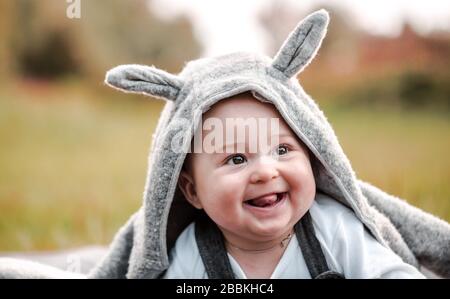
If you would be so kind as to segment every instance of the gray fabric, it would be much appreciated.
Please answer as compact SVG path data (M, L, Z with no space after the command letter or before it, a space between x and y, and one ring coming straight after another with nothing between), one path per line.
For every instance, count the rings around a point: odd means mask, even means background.
M81 279L86 278L86 275L74 273L67 271L61 270L55 267L27 260L11 258L0 258L0 279Z
M204 214L196 218L195 223L195 238L200 256L206 271L208 279L234 279L235 277L231 264L228 257L222 233L212 220Z
M413 253L417 258L420 264L444 277L450 277L450 247L449 224L446 222L434 216L408 204L404 201L394 196L387 194L379 189L367 183L359 181L363 194L369 199L369 203L388 217L411 249Z
M379 242L391 248L406 262L417 267L422 262L431 270L450 278L450 225L403 202L357 179L348 159L345 155L330 124L315 102L305 93L295 77L314 57L325 34L329 18L327 11L321 10L310 15L296 27L273 59L252 53L234 53L218 57L201 59L189 62L177 76L152 67L137 65L123 65L108 71L105 80L107 84L122 91L139 93L164 98L167 102L158 123L150 151L147 177L142 207L119 232L111 245L108 255L88 276L94 278L100 277L157 278L169 265L168 251L183 228L193 219L194 211L183 198L177 187L177 180L194 132L199 124L201 114L218 101L249 90L256 98L273 103L287 123L303 142L308 146L314 157L312 162L317 188L349 207ZM0 273L11 270L3 267L0 259ZM177 143L179 150L173 149Z
M95 245L87 246L57 251L53 250L47 251L1 252L0 255L3 258L10 258L16 260L18 259L52 266L64 271L74 272L76 274L87 275L98 263L108 251L108 247Z
M222 233L220 231L213 221L204 214L196 218L195 227L195 237L199 252L207 274L208 279L231 279L235 278L227 253ZM295 224L295 232L299 246L311 277L314 279L340 279L344 278L342 275L329 269L326 259L319 241L316 236L310 213L308 212Z
M310 213L308 211L295 226L295 230L300 249L301 249L303 257L308 268L309 273L313 279L329 279L344 278L342 275L329 269L326 259L319 241L316 236Z

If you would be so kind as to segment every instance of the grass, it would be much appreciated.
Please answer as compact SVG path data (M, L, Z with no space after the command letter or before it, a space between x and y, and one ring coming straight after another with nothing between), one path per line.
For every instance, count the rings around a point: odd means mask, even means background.
M404 111L380 109L348 108L343 110L336 109L329 111L328 117L333 126L345 152L350 159L357 176L378 186L389 193L402 197L411 203L450 222L450 185L448 184L450 176L450 120L444 115L433 112Z
M14 98L2 94L0 101L0 237L0 250L27 250L65 248L89 243L106 244L122 223L140 206L146 171L147 152L161 103L142 100L138 102L121 98L99 99L98 95L85 93L77 89L67 88L63 90L47 92L29 99L27 92L14 92Z
M83 88L69 82L58 86L32 85L14 85L0 88L0 251L60 249L88 244L108 244L117 230L140 205L146 174L148 147L163 103L159 101L149 101L140 96L121 95L112 91ZM413 204L450 221L450 188L448 183L450 171L450 140L450 122L448 117L428 112L406 112L398 110L368 109L363 107L342 109L326 105L325 111L358 175L393 194L406 198Z

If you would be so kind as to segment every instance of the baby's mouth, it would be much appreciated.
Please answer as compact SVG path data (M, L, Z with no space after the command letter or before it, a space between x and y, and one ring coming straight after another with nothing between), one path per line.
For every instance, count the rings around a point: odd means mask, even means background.
M283 193L273 193L269 194L256 198L244 201L244 204L246 204L257 207L264 208L273 206L280 202L281 200L285 198L286 192L281 192Z

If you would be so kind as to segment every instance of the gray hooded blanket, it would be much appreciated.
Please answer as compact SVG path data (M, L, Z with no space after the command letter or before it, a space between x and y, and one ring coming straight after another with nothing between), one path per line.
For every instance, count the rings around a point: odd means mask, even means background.
M312 165L317 189L349 207L377 240L394 251L406 262L417 267L423 266L444 277L450 277L450 225L443 221L408 204L404 201L392 196L365 182L358 180L329 123L317 105L303 90L296 77L313 59L325 35L329 20L328 12L321 10L306 17L291 33L274 58L240 52L218 57L201 59L189 62L180 74L174 75L153 67L138 65L123 65L110 70L106 76L106 83L117 89L161 98L167 101L156 130L150 151L148 171L142 206L117 233L106 255L87 277L92 278L158 278L169 266L168 252L181 232L193 219L195 210L186 201L177 186L178 177L193 136L203 112L219 101L241 93L250 91L259 100L272 103L287 123L313 154ZM0 260L0 277L55 277L49 274L47 267L24 267L19 260L5 262ZM174 150L173 143L178 144L178 150Z

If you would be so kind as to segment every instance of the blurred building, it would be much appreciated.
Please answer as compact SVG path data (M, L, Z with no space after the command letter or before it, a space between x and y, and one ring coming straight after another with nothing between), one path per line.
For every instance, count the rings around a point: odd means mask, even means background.
M0 68L1 74L14 74L27 77L53 79L67 76L77 76L101 78L106 70L115 65L123 63L135 63L154 64L171 71L180 70L186 60L195 59L200 52L200 46L192 34L191 25L187 19L180 18L170 23L161 21L152 14L146 0L109 0L81 1L81 19L71 19L67 17L66 11L69 4L65 1L55 0L38 1L34 0L7 0L0 3L0 58L2 62Z

